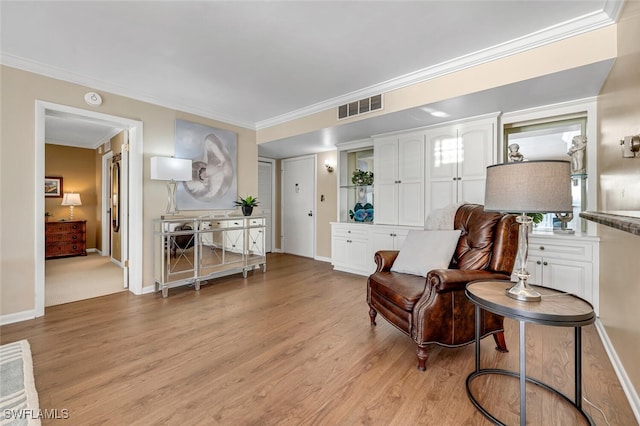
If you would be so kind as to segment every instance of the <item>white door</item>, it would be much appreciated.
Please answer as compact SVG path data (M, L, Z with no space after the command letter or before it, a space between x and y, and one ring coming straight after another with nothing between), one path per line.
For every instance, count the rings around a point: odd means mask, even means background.
M315 236L315 171L316 160L315 155L283 160L282 165L282 242L283 252L306 257L314 258Z
M258 199L260 203L261 214L265 216L266 227L265 232L265 252L272 252L272 241L273 225L272 221L273 215L273 171L274 167L273 162L260 160L258 164Z

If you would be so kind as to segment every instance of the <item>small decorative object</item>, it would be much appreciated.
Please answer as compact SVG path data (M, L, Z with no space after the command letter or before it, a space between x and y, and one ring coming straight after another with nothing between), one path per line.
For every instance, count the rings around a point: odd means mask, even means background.
M45 222L48 222L49 218L53 216L49 211L46 211L45 214Z
M573 220L574 216L573 213L556 213L555 215L560 222L561 222L560 229L556 229L554 228L553 232L556 233L569 234L573 234L576 232L572 229L567 228L569 222Z
M524 160L524 158L523 154L518 151L520 147L517 143L513 143L508 146L509 152L509 158L510 162L520 162Z
M349 210L349 217L353 220L357 222L372 222L374 213L373 205L371 203L367 203L363 205L362 203L356 203L353 210Z
M374 176L372 171L364 171L360 169L356 169L353 173L352 178L352 183L356 185L372 185Z
M259 202L258 202L257 198L256 198L252 196L248 196L245 198L240 197L240 201L235 201L236 206L241 206L242 211L244 216L250 216L252 213L254 207L258 206Z
M575 136L572 140L572 144L570 148L567 153L571 158L571 174L582 174L586 173L584 161L584 154L586 147L587 140L586 136L581 135Z

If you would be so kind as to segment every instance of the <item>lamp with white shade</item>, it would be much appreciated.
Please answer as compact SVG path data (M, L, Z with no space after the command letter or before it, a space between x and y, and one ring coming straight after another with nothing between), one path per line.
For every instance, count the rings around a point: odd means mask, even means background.
M170 215L175 215L179 212L175 197L177 181L192 181L192 160L186 159L180 159L172 157L151 157L151 169L150 176L152 180L160 180L167 181L168 201L166 213Z
M74 220L74 207L82 205L81 198L79 193L64 193L63 200L61 204L63 206L69 206L70 210L70 220Z
M485 198L485 211L522 212L516 219L520 224L518 249L520 254L520 266L515 270L518 281L514 286L507 290L507 296L522 301L541 301L541 294L526 283L530 275L527 269L528 247L528 229L531 225L532 220L526 213L572 213L571 174L570 162L564 161L549 160L547 161L529 161L500 164L487 167Z

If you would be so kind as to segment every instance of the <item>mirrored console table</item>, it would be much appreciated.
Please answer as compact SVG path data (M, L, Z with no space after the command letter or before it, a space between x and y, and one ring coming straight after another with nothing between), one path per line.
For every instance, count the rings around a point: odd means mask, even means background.
M219 218L184 218L158 219L154 220L154 277L156 292L161 290L164 298L168 297L168 288L193 284L196 290L200 290L200 284L204 281L235 272L242 272L245 279L248 271L261 266L263 271L266 272L265 233L265 218L260 216L238 216Z

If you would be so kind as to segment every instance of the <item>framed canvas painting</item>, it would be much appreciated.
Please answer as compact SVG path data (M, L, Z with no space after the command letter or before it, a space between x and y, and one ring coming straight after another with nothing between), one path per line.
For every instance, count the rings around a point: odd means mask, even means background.
M174 153L176 158L192 159L192 180L178 183L176 194L177 205L180 210L197 210L234 209L237 198L237 137L236 133L182 120L176 120Z
M63 198L63 177L45 177L44 186L44 193L45 197L58 198Z

